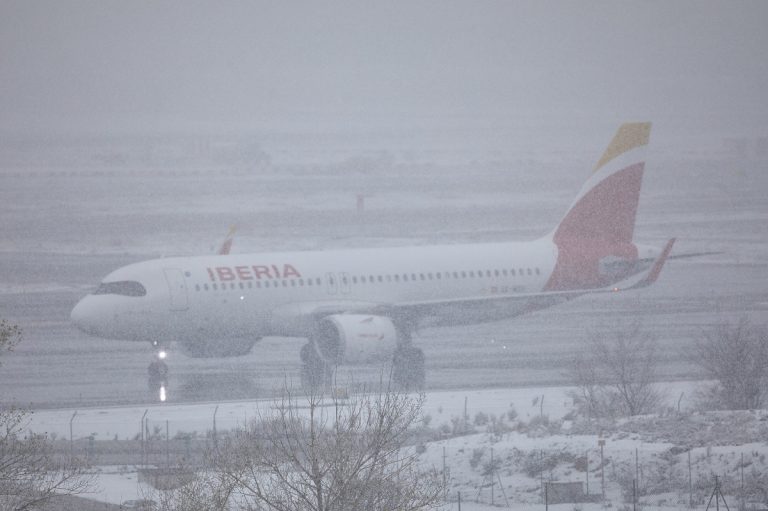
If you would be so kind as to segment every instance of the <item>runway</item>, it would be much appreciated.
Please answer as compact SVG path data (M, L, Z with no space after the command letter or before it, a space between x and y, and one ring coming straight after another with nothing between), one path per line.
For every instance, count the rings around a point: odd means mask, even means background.
M514 171L496 164L414 166L404 164L373 177L326 167L313 173L223 174L185 171L150 178L144 173L26 175L19 171L0 175L1 227L4 234L0 247L0 309L2 316L24 328L24 341L15 351L0 357L0 401L35 407L81 407L151 403L158 397L147 388L146 367L153 355L150 345L90 338L69 324L70 308L106 274L124 264L165 255L212 253L230 224L238 224L234 252L531 239L554 227L591 167L586 157L566 163L560 158L519 163ZM668 262L658 283L647 289L614 295L587 297L512 320L479 325L421 330L414 337L427 356L427 384L430 390L568 384L567 365L589 331L637 321L657 335L661 352L660 377L668 380L696 378L698 374L687 358L694 341L712 324L745 316L760 324L768 321L768 211L765 207L766 176L762 162L747 162L739 175L726 175L730 160L666 160L661 156L649 165L638 214L636 240L661 246L669 237L678 237L675 253L716 251L720 254ZM192 359L171 351L168 399L173 403L258 398L271 394L286 378L298 381L300 339L263 338L246 357L222 359ZM341 369L359 380L378 374L379 367L359 366ZM354 211L357 193L368 194L363 212Z

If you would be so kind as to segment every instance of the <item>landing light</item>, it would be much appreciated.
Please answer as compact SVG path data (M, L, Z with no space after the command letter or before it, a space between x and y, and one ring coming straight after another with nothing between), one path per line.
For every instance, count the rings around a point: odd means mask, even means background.
M164 385L160 386L159 397L160 402L165 402L166 400L166 390Z
M240 300L244 300L244 296L240 296Z
M167 352L164 350L160 350L158 353L158 357L160 360L164 360L167 356Z

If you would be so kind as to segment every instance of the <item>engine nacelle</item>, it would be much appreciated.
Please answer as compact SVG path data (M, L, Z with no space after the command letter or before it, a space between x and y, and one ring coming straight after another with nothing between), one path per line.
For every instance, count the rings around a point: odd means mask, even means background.
M318 353L326 362L334 364L363 362L386 355L392 355L397 345L397 332L393 323L389 318L380 316L352 314L338 314L325 317L318 324L312 336L312 340Z

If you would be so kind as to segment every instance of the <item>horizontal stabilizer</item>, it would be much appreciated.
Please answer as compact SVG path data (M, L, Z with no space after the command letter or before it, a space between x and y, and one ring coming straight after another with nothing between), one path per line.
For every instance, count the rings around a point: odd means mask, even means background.
M661 253L656 259L648 272L643 279L626 289L635 289L648 286L654 283L658 278L664 265L669 257L670 253L677 238L671 238L667 243Z

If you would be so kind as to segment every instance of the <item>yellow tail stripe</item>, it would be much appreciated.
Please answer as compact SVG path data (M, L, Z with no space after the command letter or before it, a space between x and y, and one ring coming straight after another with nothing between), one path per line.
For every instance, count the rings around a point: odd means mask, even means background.
M651 123L647 122L644 123L627 123L620 126L610 144L597 164L594 171L596 171L604 165L616 157L636 147L648 145L651 127Z

